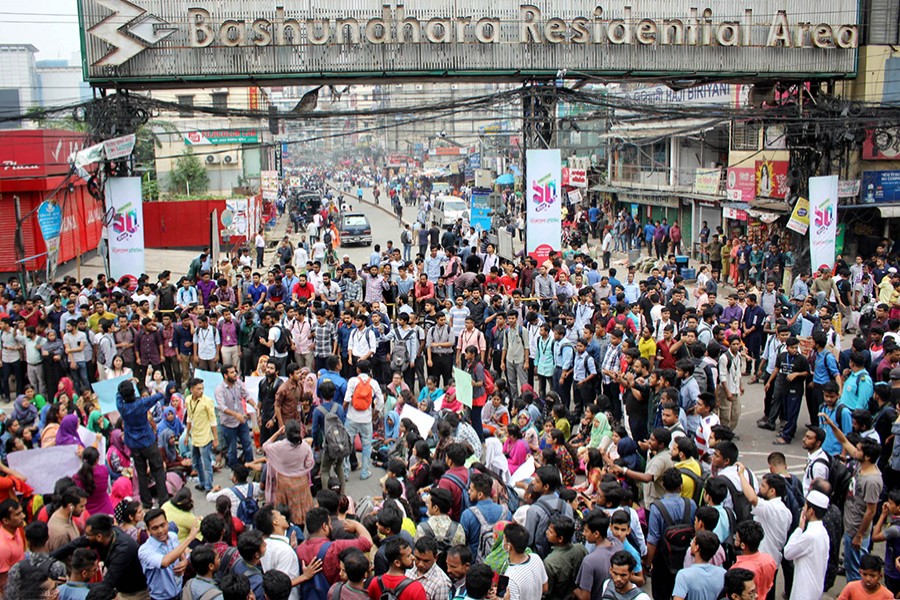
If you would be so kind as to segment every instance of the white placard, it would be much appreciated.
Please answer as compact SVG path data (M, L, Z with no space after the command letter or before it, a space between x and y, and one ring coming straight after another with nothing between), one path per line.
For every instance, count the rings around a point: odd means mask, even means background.
M400 414L400 418L409 418L418 428L420 435L426 437L431 430L435 422L435 418L428 414L423 412L412 406L405 404Z

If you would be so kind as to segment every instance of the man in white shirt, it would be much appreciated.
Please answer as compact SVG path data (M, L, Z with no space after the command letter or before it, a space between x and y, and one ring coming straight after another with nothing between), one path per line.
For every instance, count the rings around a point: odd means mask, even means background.
M781 564L782 554L791 528L792 516L790 509L784 504L783 499L787 493L787 484L785 479L779 475L768 473L762 476L759 486L759 493L754 492L748 481L745 466L739 462L737 466L743 488L743 493L753 507L752 512L754 519L763 527L764 537L759 547L759 551L768 554L774 559L776 564Z
M808 428L802 439L802 448L808 452L807 462L804 473L802 486L804 493L809 493L812 482L816 479L828 479L830 468L830 462L828 456L822 448L826 435L824 430L817 426Z
M508 596L509 600L535 600L541 597L548 589L548 578L543 562L537 553L526 554L528 543L528 532L525 527L516 523L510 523L504 530L504 547L509 553L509 565L505 574L509 579Z
M486 254L478 254L479 258L481 258L483 262L482 269L482 273L486 276L490 275L492 267L499 267L499 258L495 253L494 245L489 243L486 248Z
M290 541L285 535L289 526L286 518L270 504L259 509L254 519L254 526L265 536L266 544L266 550L259 561L265 573L274 570L280 571L291 578L292 587L289 600L299 600L299 584L306 580L301 574L298 556L291 545Z
M255 236L256 264L257 268L262 268L264 264L265 244L265 238L261 229Z
M825 515L829 505L829 498L822 493L814 490L807 493L805 505L802 510L798 528L790 536L784 550L784 559L794 561L794 583L789 600L818 600L822 597L830 548L830 540L822 519Z

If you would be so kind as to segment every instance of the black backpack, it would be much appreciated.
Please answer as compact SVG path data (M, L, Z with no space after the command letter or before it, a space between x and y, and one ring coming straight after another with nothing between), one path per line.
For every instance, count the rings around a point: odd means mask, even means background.
M323 236L323 242L326 244L331 244L332 242L332 234L330 230L331 229L326 229L326 230Z
M695 534L691 512L691 502L687 499L682 499L684 504L682 518L678 522L674 521L662 502L658 500L651 505L656 507L664 521L665 525L663 535L657 548L657 553L670 574L674 575L683 568L685 557L689 549Z
M727 488L732 500L732 507L737 523L741 523L752 519L752 505L743 493L742 490L738 490L732 481L728 477L720 476L717 478L722 481Z
M805 503L805 500L802 491L802 484L799 478L789 474L785 477L786 489L786 493L782 500L786 507L790 510L792 517L791 526L790 530L793 531L799 525L799 521L802 509Z
M423 521L421 525L423 536L435 539L437 543L438 551L436 556L437 562L441 569L446 570L446 558L447 552L453 544L452 541L460 527L459 523L452 521L444 537L442 538L437 538L434 531L427 521Z
M278 325L280 333L279 339L275 341L273 347L276 352L281 353L285 353L290 349L291 341L291 334L285 327Z
M694 492L692 498L696 505L700 506L706 482L710 476L706 473L703 473L701 468L701 474L699 475L689 469L683 467L678 469L681 474L690 478L694 484Z
M395 588L386 588L381 575L377 579L378 587L381 589L380 600L399 600L404 590L413 583L413 580L408 578L403 579Z
M532 536L533 542L532 546L541 558L545 558L550 552L551 548L546 536L546 528L542 531L534 531ZM543 512L547 514L547 524L553 516L557 515L564 514L565 503L562 499L558 499L556 506L552 508L541 502L535 502L529 510L539 509ZM535 523L540 523L540 520Z
M838 454L833 456L826 453L826 457L821 457L813 463L823 463L829 468L828 481L832 488L831 499L832 497L832 503L842 510L854 476ZM843 405L839 405L839 410ZM839 414L835 415L839 418Z

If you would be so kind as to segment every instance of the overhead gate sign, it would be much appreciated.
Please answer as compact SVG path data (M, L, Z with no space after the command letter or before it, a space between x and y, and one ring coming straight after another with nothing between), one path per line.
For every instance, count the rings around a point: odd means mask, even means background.
M857 0L832 0L823 12L821 0L686 0L610 1L548 0L537 2L460 2L452 0L310 0L301 3L278 0L218 0L214 2L179 0L77 0L83 45L85 79L94 85L193 86L211 80L233 83L301 79L316 81L456 77L526 79L538 76L554 77L562 66L571 72L611 76L710 75L722 78L799 76L825 79L855 74L859 33Z

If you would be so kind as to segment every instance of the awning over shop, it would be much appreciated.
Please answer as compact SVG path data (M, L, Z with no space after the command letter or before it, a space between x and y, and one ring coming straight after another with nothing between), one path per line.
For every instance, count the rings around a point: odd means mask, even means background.
M651 140L692 135L710 130L718 126L727 124L729 122L719 119L686 118L684 119L660 120L644 120L629 122L621 122L612 125L609 131L599 137L606 139L621 139L634 143L642 143Z
M838 209L839 211L852 210L877 209L883 219L894 218L900 218L900 204L880 204L866 203L868 204L850 205L843 205L839 204Z
M787 214L792 213L792 208L784 199L768 198L756 198L750 201L751 208L756 210Z
M617 188L606 184L597 184L589 188L589 191L598 192L615 193L623 191L621 188Z

